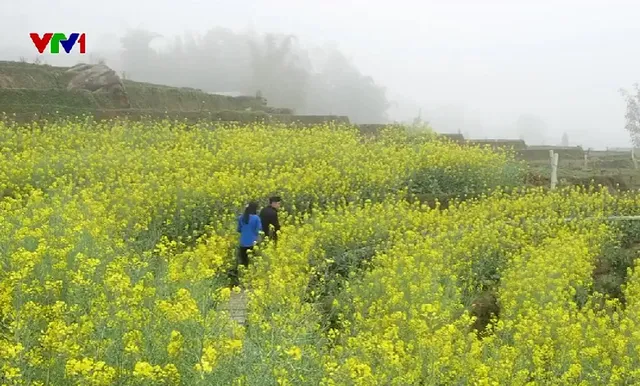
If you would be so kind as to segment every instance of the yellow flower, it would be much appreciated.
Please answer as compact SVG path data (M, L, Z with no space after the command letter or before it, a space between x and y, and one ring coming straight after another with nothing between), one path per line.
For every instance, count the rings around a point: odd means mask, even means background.
M217 350L212 346L210 345L204 348L202 356L199 363L195 364L195 369L200 372L207 373L211 373L216 366L219 355Z
M228 375L245 373L244 383L255 382L255 369L264 383L341 385L460 384L636 384L640 382L640 270L630 264L634 256L621 254L619 238L635 239L634 227L602 221L603 216L640 214L640 196L635 192L616 194L575 187L549 192L539 188L510 191L521 184L524 170L511 153L446 141L429 133L412 133L400 126L388 127L367 139L352 125L327 123L305 128L272 123L224 124L148 121L139 122L72 120L17 125L0 118L0 378L10 383L106 385L117 383L177 384L200 377L208 384L229 382ZM226 273L234 267L238 236L234 225L246 202L278 193L284 195L279 242L262 244L249 269L241 273L242 288L228 289ZM246 314L249 329L229 320L229 313ZM467 200L435 200L453 195ZM613 287L610 294L598 294L596 290Z
M238 339L230 339L225 341L225 350L226 350L232 353L234 352L238 352L242 350L243 344L242 340Z
M182 349L183 342L184 340L180 332L175 330L174 329L171 333L170 341L167 347L167 351L169 355L173 357L179 355Z
M134 367L133 375L137 377L152 379L152 380L156 378L155 370L154 366L153 366L149 363L145 361L141 361L143 362L137 362Z
M135 354L140 353L140 347L143 337L142 332L138 330L134 330L124 334L123 339L125 345L124 350L128 353L133 353Z
M66 375L77 379L81 383L91 385L111 385L116 376L116 372L115 368L108 366L105 362L101 361L94 362L91 358L84 358L80 360L71 359L67 361L65 368Z
M302 356L302 352L300 348L297 346L293 346L286 351L287 354L297 361L301 360Z

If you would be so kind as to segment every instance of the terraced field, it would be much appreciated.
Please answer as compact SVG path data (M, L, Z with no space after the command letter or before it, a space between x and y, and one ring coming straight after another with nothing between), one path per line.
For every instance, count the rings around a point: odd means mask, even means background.
M363 137L359 128L342 124L326 124L305 128L274 124L189 124L164 120L142 122L71 120L29 125L0 122L0 374L2 384L109 385L113 384L384 385L634 384L640 381L639 325L640 271L634 271L638 228L633 221L607 221L610 215L638 215L640 202L636 193L569 187L550 192L543 188L525 188L526 166L510 153L454 143L431 135L410 135L399 127L385 129L374 137ZM240 268L240 287L231 287L228 272L235 266L236 218L250 199L264 203L272 193L283 196L282 231L278 244L261 243L248 269Z
M252 96L239 96L235 97L213 94L197 89L172 87L123 79L107 67L98 68L94 74L74 80L77 67L71 68L19 62L0 61L0 120L5 114L15 121L30 122L35 120L54 119L84 115L104 119L123 117L138 120L150 117L161 119L169 117L173 119L229 121L251 122L260 121L321 123L330 120L348 122L348 118L333 116L296 116L292 110L268 105L263 99ZM77 65L85 67L85 74L91 73L93 65ZM88 84L92 85L87 89L82 88Z

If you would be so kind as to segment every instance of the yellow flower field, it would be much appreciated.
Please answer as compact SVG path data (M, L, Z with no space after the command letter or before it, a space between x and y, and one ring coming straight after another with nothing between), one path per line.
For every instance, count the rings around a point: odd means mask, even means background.
M188 124L176 122L94 122L77 120L28 126L0 122L0 384L13 385L301 385L410 385L634 384L640 381L640 302L640 275L630 271L621 298L600 292L594 272L625 237L634 238L634 225L621 228L602 220L605 215L638 213L640 198L631 193L619 196L575 188L548 193L540 189L516 189L522 182L522 167L507 153L457 145L434 138L411 138L399 131L389 131L376 139L363 139L354 127L326 125L306 129L276 125ZM233 266L237 238L233 221L249 200L264 200L274 193L284 197L283 230L278 245L261 245L252 265L240 273L243 286L249 288L248 326L237 325L222 307L232 294L226 272ZM432 206L434 198L467 198L444 209ZM499 313L488 319L481 311L491 296Z

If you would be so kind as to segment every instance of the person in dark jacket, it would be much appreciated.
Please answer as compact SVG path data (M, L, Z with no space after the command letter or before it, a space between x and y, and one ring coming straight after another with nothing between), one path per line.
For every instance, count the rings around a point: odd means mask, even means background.
M278 232L280 231L280 225L278 219L278 210L281 204L281 198L277 196L274 196L269 199L269 206L262 209L260 213L260 217L262 225L262 230L266 236L272 240L277 241Z
M237 230L240 234L239 257L239 263L247 267L249 262L249 251L253 250L254 246L258 243L259 233L262 229L261 218L256 214L258 206L256 202L250 202L245 209L244 213L238 219Z

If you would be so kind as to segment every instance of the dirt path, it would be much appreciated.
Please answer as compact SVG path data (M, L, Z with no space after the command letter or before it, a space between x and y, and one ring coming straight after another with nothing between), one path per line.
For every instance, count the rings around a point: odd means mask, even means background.
M247 311L247 291L243 289L238 293L232 291L230 299L228 303L223 304L220 310L224 310L229 312L231 319L242 325L246 325Z

